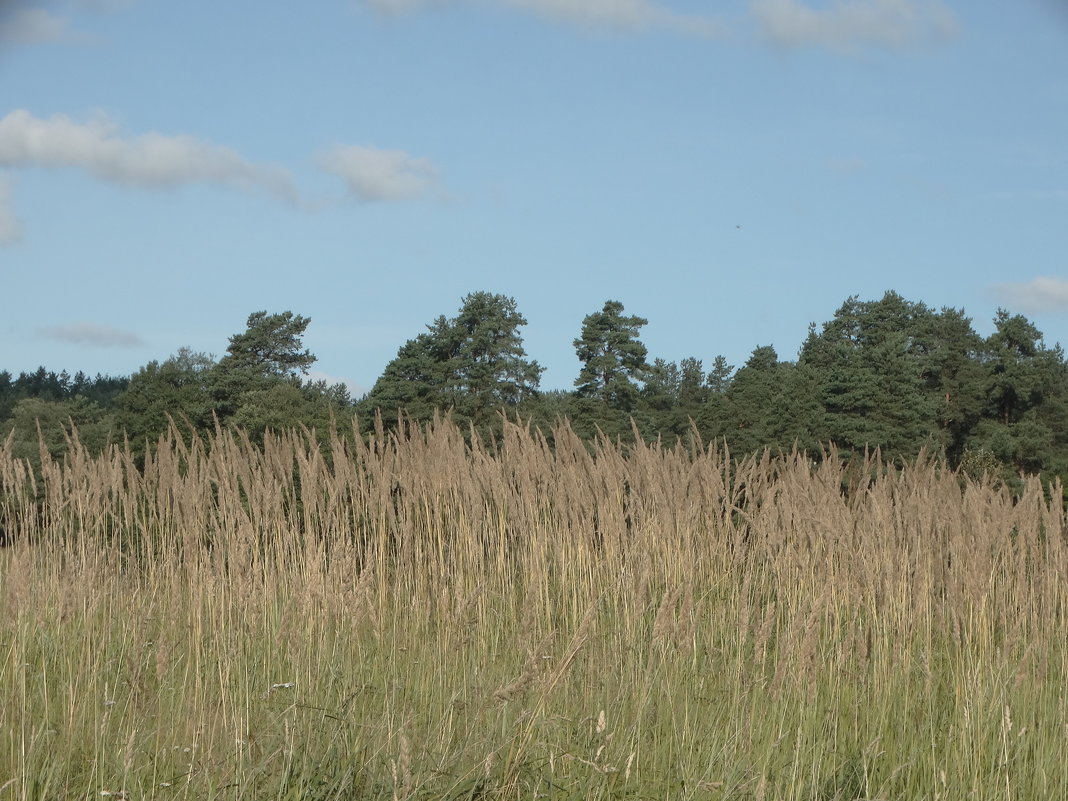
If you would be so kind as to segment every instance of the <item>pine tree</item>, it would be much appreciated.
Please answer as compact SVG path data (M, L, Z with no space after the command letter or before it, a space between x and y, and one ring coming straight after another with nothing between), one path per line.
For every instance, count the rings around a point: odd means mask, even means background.
M405 343L360 406L369 415L377 409L388 419L395 418L399 410L418 420L429 420L436 409L451 410L458 419L483 424L496 410L513 407L535 396L543 369L536 361L527 360L519 329L527 323L511 297L483 292L476 292L466 296L456 318L441 316L428 326L426 332Z
M638 397L639 383L646 375L649 369L647 362L647 348L639 339L639 329L648 323L646 319L636 316L623 316L623 303L609 300L605 304L602 311L591 314L584 319L581 334L573 343L582 367L575 384L579 397L599 397L612 408L631 409Z

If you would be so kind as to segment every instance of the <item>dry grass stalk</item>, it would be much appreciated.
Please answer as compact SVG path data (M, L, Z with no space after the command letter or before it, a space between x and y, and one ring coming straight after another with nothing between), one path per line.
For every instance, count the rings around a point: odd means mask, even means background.
M268 436L262 448L230 430L184 441L174 429L146 456L142 469L128 446L91 456L73 432L66 460L47 460L37 475L0 442L0 518L11 543L0 551L0 638L13 644L1 657L0 717L31 750L0 741L0 776L18 776L17 789L50 765L59 796L113 770L95 786L133 787L126 777L182 772L155 754L196 741L186 796L209 795L211 771L249 778L274 771L271 754L331 748L334 735L358 758L351 775L374 774L400 796L424 791L431 772L411 763L412 742L460 775L479 777L490 753L504 792L521 798L525 771L545 754L583 753L560 722L591 697L610 714L624 780L654 780L677 754L739 762L737 777L760 775L767 795L796 787L768 744L771 730L818 730L817 713L836 719L844 740L871 741L881 725L902 725L895 702L959 685L973 694L969 719L1015 719L1012 735L996 745L1012 758L992 767L968 761L990 744L928 735L924 751L899 751L896 764L929 764L933 753L967 763L949 783L986 772L1027 782L1015 766L1036 765L1026 749L1011 750L1029 708L1041 710L1063 664L1068 583L1065 513L1059 494L1030 481L1016 503L1002 487L965 482L933 461L893 470L870 459L847 470L832 452L817 466L796 453L733 459L721 448L624 447L603 440L588 447L565 425L546 438L509 424L500 444L466 444L460 431L441 420L427 429L376 430L367 440L331 433L325 454L312 431ZM433 723L406 719L399 732L387 723L415 703ZM650 639L687 653L648 661ZM297 680L301 708L290 691L263 694L272 683ZM833 768L833 747L811 760L815 772ZM1027 738L1051 735L1031 712ZM826 706L812 689L839 700L853 717ZM134 733L159 749L129 748ZM108 694L113 706L83 703ZM886 771L881 788L903 780ZM604 769L606 749L590 762ZM976 747L953 753L953 741ZM1051 778L1046 798L1062 789Z

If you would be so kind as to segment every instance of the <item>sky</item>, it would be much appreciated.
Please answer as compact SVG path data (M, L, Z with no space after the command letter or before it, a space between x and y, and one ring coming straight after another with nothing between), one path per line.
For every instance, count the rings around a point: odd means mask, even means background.
M400 347L440 315L455 316L465 295L481 290L511 296L529 323L521 330L528 355L545 367L542 389L570 389L580 369L573 345L585 317L613 299L648 321L641 334L651 358L744 361L756 346L773 345L782 359L794 359L811 323L823 324L850 295L874 301L890 290L934 308L962 307L985 336L999 307L1028 316L1052 344L1068 342L1068 0L329 0L301 3L201 0L0 0L0 367L15 374L39 367L126 376L185 347L219 357L253 311L290 311L311 318L303 343L318 357L313 376L347 383L356 396L369 389Z

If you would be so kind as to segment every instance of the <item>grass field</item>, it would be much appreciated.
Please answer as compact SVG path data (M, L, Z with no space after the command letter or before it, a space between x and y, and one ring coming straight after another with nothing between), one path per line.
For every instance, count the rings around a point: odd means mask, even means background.
M122 448L92 458L74 441L64 462L46 461L40 478L0 447L0 790L0 799L752 799L1068 799L1068 580L1068 544L1061 490L1027 482L1019 499L988 483L967 482L932 459L897 469L788 455L736 459L716 448L598 445L591 450L562 425L550 445L521 427L507 426L500 446L470 447L456 428L441 423L429 430L321 448L302 432L268 438L262 449L229 432L187 446L177 435L163 441L141 470Z

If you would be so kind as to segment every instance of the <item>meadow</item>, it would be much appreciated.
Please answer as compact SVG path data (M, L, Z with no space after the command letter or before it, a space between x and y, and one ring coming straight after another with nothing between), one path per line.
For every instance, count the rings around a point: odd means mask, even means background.
M1068 799L1068 615L1068 537L1061 488L1027 480L1017 497L993 481L963 478L932 457L897 466L788 453L736 458L717 445L585 444L563 423L546 438L509 423L499 444L472 444L449 422L320 443L306 430L267 436L262 447L229 430L189 441L174 430L140 463L127 445L92 456L73 435L59 462L43 454L40 473L13 456L10 438L0 454L0 800L139 799L841 799Z

